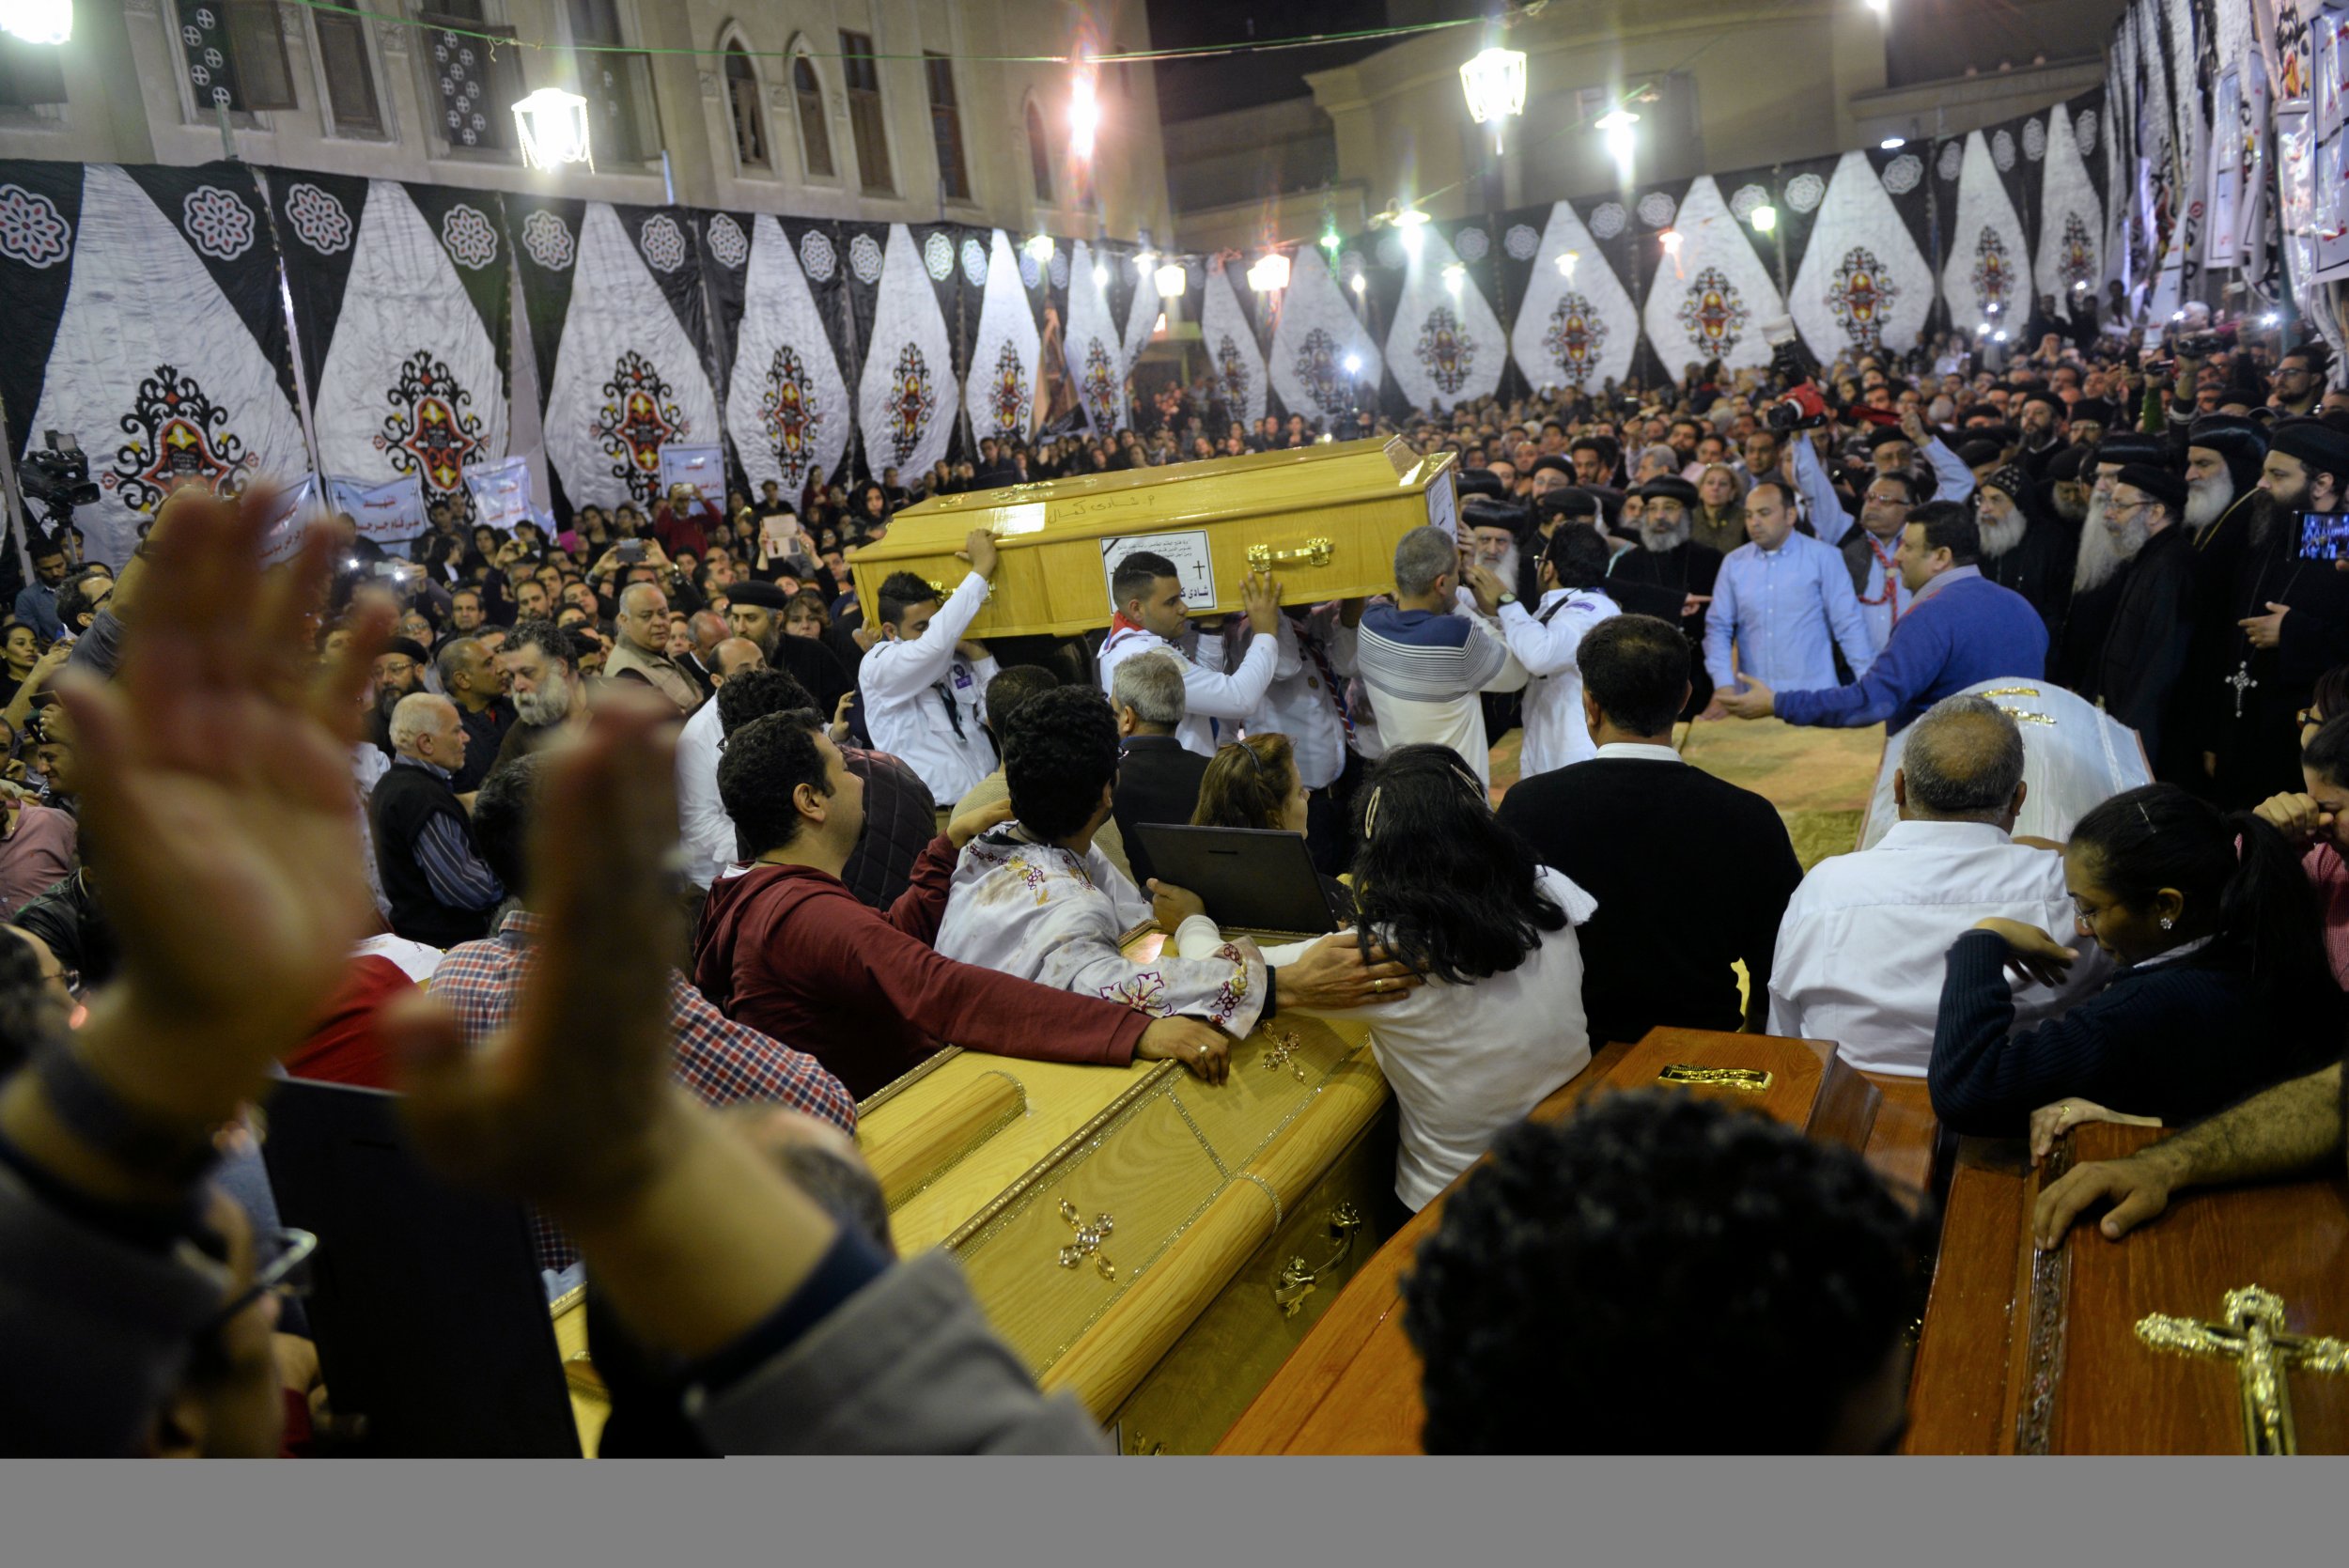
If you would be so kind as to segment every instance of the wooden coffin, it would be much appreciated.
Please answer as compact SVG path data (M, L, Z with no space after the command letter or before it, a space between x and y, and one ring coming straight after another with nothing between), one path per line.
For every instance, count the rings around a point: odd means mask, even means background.
M1830 1043L1691 1030L1657 1029L1636 1046L1607 1045L1595 1055L1592 1064L1532 1112L1534 1121L1561 1120L1595 1094L1621 1089L1669 1086L1752 1107L1822 1140L1860 1151L1896 1187L1931 1182L1936 1126L1914 1081L1871 1078L1840 1062ZM1227 1454L1415 1453L1421 1452L1421 1364L1404 1331L1398 1282L1440 1216L1443 1194L1404 1225L1373 1260L1215 1450ZM1770 1075L1766 1087L1750 1081L1757 1072Z
M1398 439L1328 444L1160 468L1100 474L927 499L894 515L885 540L859 551L851 564L861 603L876 605L881 582L892 572L910 571L949 593L969 571L956 557L972 529L988 529L1002 551L992 597L971 629L974 638L1080 633L1107 627L1114 609L1107 581L1116 562L1134 551L1156 551L1178 565L1195 614L1237 613L1244 579L1253 567L1277 575L1285 603L1307 603L1392 592L1393 550L1405 532L1430 523L1456 532L1455 454L1421 458Z
M1392 1098L1361 1026L1283 1016L1235 1047L1227 1083L1209 1088L1174 1063L1138 1063L1124 1068L1029 1061L948 1048L860 1104L859 1144L890 1203L893 1238L901 1256L941 1245L956 1253L994 1326L1047 1389L1071 1390L1135 1452L1207 1452L1402 1218L1392 1195L1395 1144ZM591 1453L609 1406L584 1356L583 1312L569 1301L556 1311L584 1452ZM1154 930L1128 939L1128 954L1146 957L1163 940Z
M2349 1341L2349 1188L2339 1176L2179 1195L2164 1217L2115 1242L2103 1237L2092 1209L2053 1252L2033 1248L2030 1221L2040 1189L2074 1162L2121 1157L2164 1135L2157 1129L2091 1124L2074 1129L2045 1167L2034 1170L2020 1141L1962 1140L1949 1192L1942 1241L1914 1371L1906 1452L1922 1453L2247 1453L2259 1445L2244 1358L2233 1348L2170 1349L2148 1340L2201 1340L2227 1316L2228 1296L2256 1286L2279 1299L2284 1335ZM2336 1373L2310 1367L2289 1344L2273 1368L2298 1452L2349 1452L2349 1363Z

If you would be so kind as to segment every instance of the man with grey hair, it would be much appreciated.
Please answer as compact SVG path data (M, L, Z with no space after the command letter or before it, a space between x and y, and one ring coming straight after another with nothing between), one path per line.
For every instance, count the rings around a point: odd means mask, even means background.
M1769 1033L1837 1041L1843 1060L1863 1070L1922 1079L1929 1064L1948 950L1960 933L1995 915L2057 932L2071 930L2076 918L2057 846L2010 836L2025 798L2026 740L2015 720L1987 697L1961 694L1943 699L1907 729L1892 788L1901 819L1869 850L1827 859L1810 872L1784 910L1769 985ZM2092 943L2080 942L2081 955L2059 987L2018 982L2014 997L2018 1029L2037 1027L2103 987L2110 963Z
M1111 681L1111 703L1116 714L1121 743L1120 767L1112 796L1112 819L1137 886L1145 889L1156 871L1134 826L1142 822L1184 825L1190 822L1209 760L1184 747L1178 732L1186 715L1185 664L1174 652L1154 648L1132 656L1117 665Z
M480 856L466 812L450 783L464 762L469 739L455 705L443 697L419 691L402 699L392 712L389 728L396 753L392 766L375 786L368 807L372 839L395 934L442 949L487 934L489 914L505 897L503 886Z
M1454 592L1461 581L1459 548L1451 534L1430 525L1407 532L1395 549L1395 602L1373 607L1363 615L1358 633L1357 657L1361 678L1374 694L1385 747L1428 742L1452 748L1484 782L1489 784L1489 748L1479 692L1521 691L1529 677L1489 618L1517 598L1508 585L1486 573L1471 588L1476 613L1459 613Z
M617 638L605 662L606 676L647 684L676 706L681 715L691 715L705 700L701 685L668 654L668 598L657 584L637 582L621 590L615 620Z

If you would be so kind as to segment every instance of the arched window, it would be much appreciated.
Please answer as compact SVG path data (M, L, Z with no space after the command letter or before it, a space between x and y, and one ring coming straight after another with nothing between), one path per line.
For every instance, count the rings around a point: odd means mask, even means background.
M792 84L807 172L811 177L832 178L834 171L823 93L812 62L805 54L795 56L792 66Z
M1039 202L1050 203L1053 198L1053 183L1050 153L1040 111L1033 101L1026 106L1025 122L1031 160L1032 177L1035 196Z
M724 56L725 89L739 163L743 168L763 168L769 165L758 80L750 58L739 44L729 44Z

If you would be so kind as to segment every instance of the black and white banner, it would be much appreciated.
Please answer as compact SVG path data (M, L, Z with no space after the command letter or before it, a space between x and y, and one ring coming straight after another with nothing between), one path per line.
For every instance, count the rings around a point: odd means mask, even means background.
M717 437L721 423L705 360L698 266L688 222L678 210L509 197L537 352L544 369L544 451L556 480L572 505L631 505L647 512L658 499L661 450L672 441L704 445Z
M73 516L92 557L119 564L136 543L138 527L170 490L187 483L236 494L259 476L297 476L312 469L291 392L291 366L277 279L277 260L251 169L229 163L189 168L28 163L0 164L0 395L8 402L9 441L20 464L51 429L78 440L101 495Z
M1965 138L1954 218L1948 224L1952 247L1940 279L1953 326L1959 331L2010 327L2018 332L2030 308L2031 262L2021 223L1995 161L1998 155L1991 140L1976 130Z
M1054 268L1066 257L1068 309L1065 351L1067 373L1086 426L1097 437L1107 438L1128 425L1128 373L1123 325L1112 312L1108 295L1109 268L1087 242L1078 241L1072 250L1055 249ZM1256 406L1261 411L1261 357L1255 355Z
M852 295L869 292L873 301L868 336L857 391L858 420L867 468L876 478L894 469L900 483L909 485L948 454L957 425L961 392L956 375L953 339L919 246L907 225L889 225L884 247L871 225L843 225L848 230Z
M754 489L771 479L796 507L811 474L830 478L848 449L854 419L848 388L797 247L775 218L762 213L751 221L744 262L743 303L732 349L725 419L738 459ZM723 266L731 242L722 248L713 235L712 258ZM819 255L829 264L830 241Z
M1668 370L1676 375L1688 364L1703 365L1718 359L1726 369L1766 365L1772 352L1762 333L1763 324L1785 310L1777 284L1711 176L1696 178L1676 204L1669 191L1656 190L1641 195L1638 215L1643 227L1654 230L1659 253L1643 316L1646 332ZM1664 241L1667 234L1677 236L1676 246Z
M1300 246L1293 259L1289 284L1274 331L1268 369L1270 386L1287 410L1326 425L1339 415L1374 404L1383 362L1376 341L1359 318L1318 246Z
M1499 389L1509 341L1483 291L1471 280L1450 241L1432 224L1392 237L1400 249L1404 277L1386 340L1386 366L1407 402L1416 409L1444 410L1491 395ZM1391 256L1381 238L1380 259Z
M268 176L308 381L320 461L326 474L373 485L409 474L420 479L427 504L449 503L464 518L473 510L464 477L470 467L506 456L509 410L506 380L511 262L499 202L490 194L276 170Z
M1041 418L1041 337L1021 278L1011 237L999 228L988 235L983 248L975 238L965 238L957 259L967 278L979 286L982 297L965 391L966 412L974 438L1028 438Z
M1232 278L1234 265L1210 265L1203 288L1201 337L1210 366L1210 378L1232 417L1252 426L1267 412L1266 367L1253 327L1242 308Z
M1503 229L1504 254L1525 251L1531 265L1512 336L1513 355L1527 382L1537 391L1574 388L1595 396L1609 380L1620 384L1630 373L1640 335L1640 312L1574 206L1562 201L1552 208L1542 229L1518 220Z
M1894 207L1894 194L1906 194L1923 180L1921 156L1906 150L1880 170L1866 152L1844 153L1825 184L1791 289L1789 311L1807 347L1825 365L1841 356L1915 349L1925 332L1935 299L1933 271Z

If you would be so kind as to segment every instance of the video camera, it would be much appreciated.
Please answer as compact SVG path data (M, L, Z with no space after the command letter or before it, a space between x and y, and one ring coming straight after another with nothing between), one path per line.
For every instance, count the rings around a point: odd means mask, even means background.
M1765 339L1772 344L1771 370L1788 390L1764 411L1766 428L1778 435L1821 427L1833 416L1815 381L1817 363L1803 347L1789 317L1779 317L1763 325Z
M79 447L77 438L52 429L45 432L45 448L27 454L19 466L19 484L25 500L41 504L50 513L52 521L70 522L73 508L97 503L101 488L89 479L87 459Z

